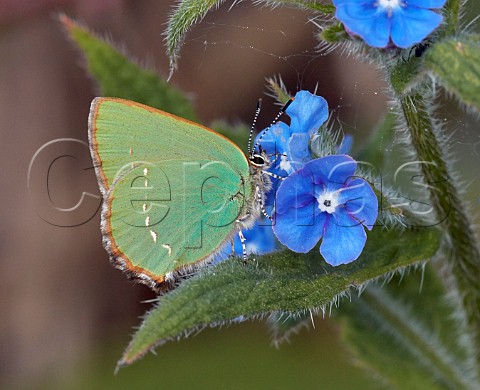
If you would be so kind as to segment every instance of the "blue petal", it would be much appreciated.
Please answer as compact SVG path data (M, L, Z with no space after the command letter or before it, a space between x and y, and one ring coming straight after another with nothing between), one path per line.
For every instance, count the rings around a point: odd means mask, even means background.
M366 234L363 226L351 218L345 211L342 210L333 214L334 218L331 218L325 228L325 232L322 243L320 247L320 252L328 264L335 266L350 263L358 258L362 251L366 242Z
M313 178L308 171L299 170L290 175L284 180L283 180L278 189L276 195L276 212L280 214L286 213L288 209L293 208L305 207L310 204L317 204L316 200L314 196L315 191L314 188Z
M439 8L443 7L446 2L446 0L407 0L406 3L407 3L407 7L411 6L415 6L421 8Z
M266 219L259 220L251 229L244 231L244 236L246 240L245 244L246 244L247 253L253 253L262 254L271 252L276 249L276 243L272 228L272 222ZM240 255L243 251L238 234L235 240L235 253Z
M272 155L281 154L285 153L286 147L287 142L290 137L290 129L288 125L282 122L276 122L272 127L264 129L256 136L253 144L255 148L256 152L259 152L257 145L260 138L261 138L260 145L261 149Z
M291 133L297 133L299 132L312 134L317 131L320 127L328 118L328 105L326 101L323 97L311 94L310 92L302 90L296 93L294 101L287 107L286 113L291 117L290 129L291 127Z
M432 11L414 7L407 7L393 13L392 18L392 24L391 37L393 42L397 47L406 48L420 42L439 26L442 21L442 16Z
M315 184L319 184L333 190L337 189L345 184L348 178L352 177L355 173L357 165L356 161L349 156L345 155L332 155L313 160L308 162L301 171L304 171L302 176L308 176L313 177L313 181Z
M291 137L287 144L287 157L290 163L295 170L297 170L304 166L307 161L311 160L311 156L309 148L310 135L306 133L294 133Z
M348 214L357 221L361 223L370 230L372 229L376 221L378 214L378 199L371 187L365 180L359 178L355 178L348 183L347 187L340 190L338 202L344 206Z
M381 12L375 5L374 1L367 2L363 1L361 3L343 2L337 6L336 13L336 18L340 20L345 26L350 31L364 39L367 44L374 47L378 47L382 48L387 46L389 42L391 22L386 12Z
M327 213L321 213L314 202L306 207L296 208L291 208L284 214L275 213L273 230L278 240L284 245L293 251L301 253L307 253L313 248L322 236L324 232L324 228L327 217Z

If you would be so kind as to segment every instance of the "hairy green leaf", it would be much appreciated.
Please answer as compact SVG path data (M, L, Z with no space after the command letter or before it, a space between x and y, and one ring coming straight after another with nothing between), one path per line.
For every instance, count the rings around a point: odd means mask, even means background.
M360 288L368 282L385 274L430 258L437 250L439 243L439 235L436 229L408 230L400 231L393 229L388 231L376 227L369 235L365 249L358 260L350 264L334 267L328 265L320 257L316 249L307 254L300 254L284 251L264 256L246 266L236 259L224 262L215 267L204 269L195 277L185 281L175 290L161 297L158 305L149 313L120 361L119 366L131 363L156 346L204 327L261 316L276 311L295 313L321 309L353 288Z
M168 22L167 28L165 32L166 37L167 53L170 59L170 67L172 72L177 69L180 49L183 43L186 32L195 24L202 20L206 14L210 9L223 3L226 0L181 0L173 12Z
M142 103L194 121L196 117L192 104L183 93L169 84L152 71L144 69L131 60L110 44L100 39L87 29L64 15L60 15L60 20L73 42L80 48L86 60L86 67L99 86L99 93L103 96L124 98Z
M283 106L286 102L292 98L291 94L287 90L285 85L280 75L278 77L276 76L266 78L266 84L269 91L269 96L273 97L279 104Z
M344 25L339 23L323 28L318 35L319 39L328 43L333 43L333 44L341 42L347 40L349 37L345 30Z
M475 381L470 370L467 355L460 346L461 328L453 316L453 308L440 298L445 293L431 271L422 273L394 278L393 282L381 289L375 286L369 286L361 297L350 303L341 306L337 314L343 321L342 333L344 341L355 357L355 362L372 374L388 388L455 389L473 389Z
M447 91L453 94L461 101L480 112L480 109L480 36L474 34L449 38L435 44L432 48L428 50L425 56L425 66L433 72Z
M470 338L469 342L472 346L472 355L480 362L480 251L478 246L474 227L471 221L471 214L464 205L460 193L461 186L456 179L456 175L452 175L450 166L445 160L445 147L441 140L445 138L442 127L430 117L429 108L433 105L427 94L423 94L419 91L405 96L401 100L404 117L410 134L412 145L419 161L428 161L430 164L421 164L420 170L425 182L432 185L428 186L430 201L437 218L445 217L440 225L443 229L445 238L442 256L444 270L443 275L450 287L450 294L457 302L459 315L465 318L468 325L464 338Z

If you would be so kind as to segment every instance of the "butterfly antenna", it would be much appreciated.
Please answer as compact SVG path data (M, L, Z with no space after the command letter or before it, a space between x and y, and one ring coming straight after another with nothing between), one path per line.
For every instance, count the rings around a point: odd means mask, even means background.
M248 143L248 147L247 149L249 154L251 154L251 143L253 134L256 124L261 108L262 99L260 98L257 103L257 107L255 113L251 128L249 135Z
M272 122L263 132L255 144L251 152L252 157L255 150L259 145L263 137L272 127L278 120L281 116L286 111L289 106L294 100L293 96L287 102L278 113Z

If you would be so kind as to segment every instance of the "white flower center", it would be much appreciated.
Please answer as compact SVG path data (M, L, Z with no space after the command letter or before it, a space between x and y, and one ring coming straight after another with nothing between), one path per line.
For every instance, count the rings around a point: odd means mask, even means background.
M338 199L338 191L333 191L335 192L326 192L319 195L317 199L318 204L318 208L323 212L326 212L330 214L334 213L336 209L339 204Z
M375 5L380 8L387 11L388 15L391 16L392 12L400 7L405 5L403 1L401 0L377 0L376 4Z
M285 155L281 155L281 159L280 162L279 167L285 171L289 174L293 172L294 170L291 164L288 159Z
M383 8L387 8L391 9L399 7L401 4L401 0L378 0L378 6L379 6Z

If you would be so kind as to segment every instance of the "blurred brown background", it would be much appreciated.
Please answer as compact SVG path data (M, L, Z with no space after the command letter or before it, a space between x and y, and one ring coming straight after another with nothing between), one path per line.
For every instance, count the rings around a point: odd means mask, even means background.
M119 388L124 374L113 377L115 361L128 341L132 327L139 324L139 317L149 306L140 302L153 296L146 287L132 284L118 271L111 267L101 244L96 198L76 212L61 211L75 206L83 192L99 195L89 156L83 145L74 141L50 142L64 137L87 141L86 124L90 101L95 95L95 87L83 70L79 55L65 37L56 18L59 11L83 22L95 31L121 45L133 57L164 75L169 72L162 35L173 1L137 0L3 0L0 4L0 108L1 149L0 232L0 388L80 388L71 378L88 378L91 362L105 362L104 382L92 380L92 387L105 388L107 381L117 381L112 388ZM258 98L265 95L264 77L281 74L290 91L317 88L334 110L334 118L362 144L385 110L382 82L374 70L351 59L334 54L322 56L315 53L314 24L307 22L310 15L289 9L265 9L243 2L230 10L228 2L209 15L187 35L179 67L171 82L190 94L205 125L214 119L250 122ZM337 351L331 340L332 328L326 328L318 318L317 331L307 333L279 352L268 346L268 335L263 327L243 325L232 331L215 332L197 337L207 343L224 343L227 351L232 348L223 333L231 332L233 346L243 345L245 338L258 338L266 360L279 353L296 361L286 360L280 371L294 368L299 375L308 367L325 366L322 361L312 362L325 347L324 360L333 359L327 351ZM197 351L195 341L187 340L166 350L177 357L185 372L188 351ZM277 109L267 97L259 126L268 124ZM150 365L159 377L188 374L162 372L161 361L153 359ZM252 350L245 349L240 361L253 363ZM210 362L217 372L225 357L220 354ZM40 151L32 164L29 189L26 179L32 159ZM69 154L77 158L62 158L50 165L54 158ZM348 363L337 366L339 376ZM338 361L346 361L345 355L339 355ZM192 383L200 383L192 373ZM50 168L48 184L45 176Z

